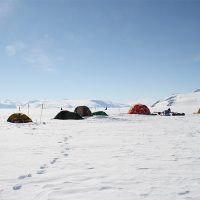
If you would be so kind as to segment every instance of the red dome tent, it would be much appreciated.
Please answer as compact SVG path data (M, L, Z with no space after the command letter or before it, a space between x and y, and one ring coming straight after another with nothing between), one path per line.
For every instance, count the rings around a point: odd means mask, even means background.
M150 111L148 107L146 105L140 104L136 104L134 105L129 109L128 114L139 114L150 115Z

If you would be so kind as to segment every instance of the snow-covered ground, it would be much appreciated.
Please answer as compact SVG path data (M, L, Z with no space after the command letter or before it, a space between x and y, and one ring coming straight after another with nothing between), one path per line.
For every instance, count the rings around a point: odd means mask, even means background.
M105 200L162 199L200 199L200 122L200 115L190 114L199 110L196 108L182 108L181 112L186 112L186 116L158 116L130 115L126 114L129 108L124 108L113 108L106 111L110 116L105 117L97 116L87 117L83 120L69 120L63 121L51 119L61 110L57 109L43 109L41 118L41 109L31 109L28 114L35 122L24 124L13 124L6 121L9 115L19 110L15 109L0 109L0 200L78 200ZM150 108L151 112L156 111L162 111L162 108ZM29 110L25 109L20 111L27 114ZM171 107L172 111L176 111L176 107Z

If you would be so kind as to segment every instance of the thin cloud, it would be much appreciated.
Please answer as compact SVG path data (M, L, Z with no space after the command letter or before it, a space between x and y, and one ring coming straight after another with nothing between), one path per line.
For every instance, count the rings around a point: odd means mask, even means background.
M4 24L7 18L8 18L14 14L15 8L17 1L5 0L1 0L0 3L0 24Z
M5 49L5 52L7 56L15 56L17 52L19 52L23 51L24 47L25 49L25 44L21 41L17 41L12 45L7 45Z
M7 47L6 45L5 52L7 56L14 56L16 53L16 48L12 45L8 45Z
M200 59L200 53L197 57L196 55L195 61L199 61Z
M40 49L33 49L25 59L28 62L33 66L35 67L39 67L46 71L53 71L54 63L50 57L51 56L48 56L45 52Z

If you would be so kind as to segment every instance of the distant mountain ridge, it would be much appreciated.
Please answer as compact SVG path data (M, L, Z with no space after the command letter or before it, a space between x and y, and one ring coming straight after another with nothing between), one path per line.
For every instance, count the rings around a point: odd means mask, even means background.
M195 91L194 92L194 93L199 92L200 92L200 88L199 88Z
M148 98L141 100L135 101L127 104L131 106L138 103L144 104L148 106L149 107L150 107L159 100L156 99L151 97L149 98Z
M151 107L173 106L196 106L200 107L200 88L198 89L192 93L180 94L174 94L162 100L160 100L154 103Z
M110 101L96 100L71 100L65 99L63 100L35 100L27 102L16 102L8 100L4 101L0 101L0 108L13 109L18 107L25 108L34 108L41 108L43 104L43 108L45 109L56 108L61 108L66 109L71 108L75 108L75 107L84 105L89 107L90 108L101 108L99 107L106 108L112 108L129 107L129 105L128 104L114 103Z
M199 88L192 93L182 94L177 93L170 96L164 99L160 100L153 98L152 97L138 101L136 101L129 103L125 104L119 103L114 103L110 101L96 100L71 100L67 99L59 100L36 100L27 102L11 101L10 100L0 101L0 109L12 109L16 108L20 106L22 108L28 108L28 104L30 108L41 108L43 104L43 109L58 108L62 108L64 109L73 108L84 105L89 107L90 108L116 108L129 107L137 103L141 103L147 105L148 107L173 106L196 106L200 107L200 88Z
M7 101L0 101L0 108L16 108L15 104L11 101L9 100L5 100Z

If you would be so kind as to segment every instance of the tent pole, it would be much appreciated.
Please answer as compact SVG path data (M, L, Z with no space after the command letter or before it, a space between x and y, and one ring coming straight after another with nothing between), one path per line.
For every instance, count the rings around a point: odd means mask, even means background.
M28 104L28 117L29 115L29 102Z

